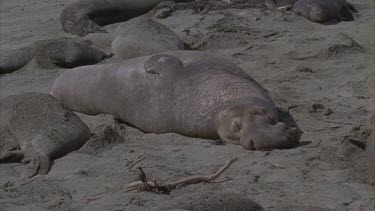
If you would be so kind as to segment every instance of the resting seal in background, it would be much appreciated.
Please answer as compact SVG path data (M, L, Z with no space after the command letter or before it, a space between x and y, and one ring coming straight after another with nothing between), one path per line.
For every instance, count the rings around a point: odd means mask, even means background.
M313 22L322 23L335 19L339 21L343 20L344 21L350 21L354 20L352 12L357 12L352 5L346 2L346 0L265 0L266 6L270 9L275 9L279 7L283 7L288 6L292 8L292 11L299 15L300 15Z
M14 51L7 56L2 56L0 60L0 74L10 73L23 67L35 58L37 65L42 68L48 69L56 67L56 66L64 68L71 68L84 65L88 65L98 63L109 56L97 49L88 46L67 38L59 38L54 39L50 39L37 41L28 46Z
M298 144L302 132L297 128L291 128L279 121L277 109L265 90L241 69L235 65L221 58L201 52L191 51L173 51L160 54L136 58L117 63L81 67L66 71L57 78L53 85L51 94L61 101L69 109L91 115L96 115L102 113L108 113L146 132L159 133L173 132L187 136L214 139L221 138L228 143L239 144L244 148L252 150L257 149L288 148Z
M34 93L24 93L7 97L1 99L0 140L2 146L11 140L14 147L7 149L7 152L0 154L0 163L18 162L29 163L22 173L22 176L29 177L39 174L48 174L51 165L50 161L62 157L70 152L78 149L91 137L91 133L87 126L72 112L63 107L60 102L48 94Z
M167 51L180 50L184 50L184 44L175 33L168 28L162 24L157 22L150 18L145 16L141 16L143 17L134 18L122 24L117 28L116 32L116 36L112 43L111 47L114 54L124 59L128 59L142 56L155 54Z
M64 8L60 16L60 21L65 32L66 32L83 37L89 33L101 32L105 32L107 31L100 26L104 25L128 20L146 13L152 9L163 0L74 0ZM190 0L175 0L175 2L186 2Z

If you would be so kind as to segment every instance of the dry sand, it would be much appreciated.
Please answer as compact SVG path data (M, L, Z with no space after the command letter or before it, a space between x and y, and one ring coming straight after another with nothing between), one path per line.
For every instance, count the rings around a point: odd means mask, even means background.
M57 160L48 175L23 180L17 176L24 166L20 164L0 164L0 210L148 210L160 204L166 204L172 198L191 193L210 191L227 191L236 193L254 200L266 209L275 210L279 208L314 207L341 210L359 210L368 211L374 209L374 190L366 164L366 156L362 150L349 144L345 137L352 136L361 139L366 138L369 130L374 127L374 17L374 2L370 0L349 0L358 11L358 15L353 22L343 22L324 25L313 23L290 12L273 12L256 7L230 8L221 7L219 11L211 10L195 13L190 9L176 11L169 17L158 21L169 27L186 43L194 49L207 51L224 57L240 66L269 91L278 106L290 112L298 125L304 131L300 147L285 150L261 151L245 151L239 146L230 145L220 146L211 141L184 137L176 134L145 134L136 129L123 125L116 125L112 117L104 115L92 117L79 114L92 131L99 125L108 124L122 136L99 150L95 143ZM42 39L68 35L64 33L59 22L59 15L67 0L0 0L0 37L1 55L5 55L12 50ZM191 175L206 175L219 168L232 156L240 158L214 183L205 183L179 187L168 195L145 192L126 192L126 184L138 179L138 172L124 169L130 162L145 154L146 158L136 166L141 165L149 178L157 178L160 182L176 180ZM54 80L64 69L42 70L31 66L0 77L1 97L31 91L48 93ZM119 24L114 24L104 27L112 33ZM322 117L329 109L333 112L328 117ZM111 46L100 43L104 47L107 52Z

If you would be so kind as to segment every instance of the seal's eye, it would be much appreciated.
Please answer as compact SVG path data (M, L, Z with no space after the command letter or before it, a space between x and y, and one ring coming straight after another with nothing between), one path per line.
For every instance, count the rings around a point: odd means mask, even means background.
M241 129L241 127L238 119L234 119L231 124L231 130L234 132L239 132Z

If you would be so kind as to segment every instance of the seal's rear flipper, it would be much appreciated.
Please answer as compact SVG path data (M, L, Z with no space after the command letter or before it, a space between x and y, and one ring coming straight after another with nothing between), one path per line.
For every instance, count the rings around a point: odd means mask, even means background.
M21 176L21 177L26 178L32 177L39 173L43 175L48 173L50 169L50 160L48 156L44 153L36 153L31 159L31 160L24 170L22 171Z
M21 162L24 158L24 153L20 150L13 150L15 151L10 151L5 153L1 155L0 156L0 163L10 163Z
M50 160L48 156L44 153L38 153L39 161L40 159L40 164L38 172L39 174L43 175L47 174L50 170L51 165L50 164Z

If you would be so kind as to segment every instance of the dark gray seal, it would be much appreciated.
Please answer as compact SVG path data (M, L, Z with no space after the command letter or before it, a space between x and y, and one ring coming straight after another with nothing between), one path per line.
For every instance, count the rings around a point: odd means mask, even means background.
M264 209L261 206L252 200L247 198L240 194L226 191L209 191L203 192L193 193L171 199L162 203L161 205L151 210L154 211L171 211L175 210L202 211L206 210L213 211L259 211Z
M21 175L25 177L30 177L38 174L47 174L52 166L50 161L61 157L72 151L79 149L90 137L91 133L87 126L71 111L62 106L60 102L50 95L38 93L25 93L0 99L1 104L0 135L0 146L4 146L4 143L12 142L14 147L8 148L7 152L0 154L0 163L18 162L29 163Z
M333 20L344 21L351 21L354 19L353 14L357 12L353 6L344 0L265 0L265 4L269 9L286 8L286 9L291 8L293 12L304 17L309 20L313 22L322 23Z
M146 132L159 133L166 133L173 132L187 136L214 139L220 138L229 143L240 144L243 148L251 150L259 149L288 148L298 144L301 134L300 130L296 128L291 128L279 121L279 113L267 91L236 65L226 61L222 58L201 52L193 51L173 51L160 54L132 59L117 63L81 67L66 71L57 78L53 85L51 94L61 101L69 109L91 115L96 115L102 113L110 114Z
M107 32L101 26L113 23L125 21L138 16L145 14L151 10L163 0L74 0L64 8L60 16L60 21L65 32L80 36L84 36L89 33L102 32ZM175 2L186 2L190 0L175 0Z
M37 66L46 69L51 69L56 67L69 68L85 65L95 64L110 56L97 49L93 48L86 45L67 38L56 39L41 40L35 42L30 45L20 49L18 49L6 56L2 56L0 60L0 74L10 73L21 68L34 59L35 59Z
M346 0L298 0L293 6L293 12L294 12L304 17L313 22L322 23L332 20L343 21L351 21L354 19L353 12L357 12L352 5L346 2Z

